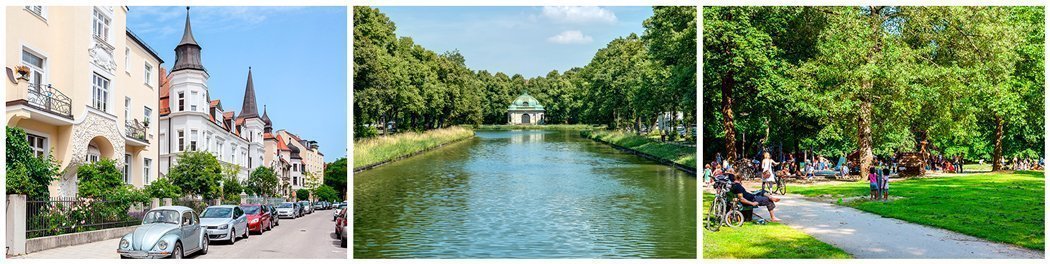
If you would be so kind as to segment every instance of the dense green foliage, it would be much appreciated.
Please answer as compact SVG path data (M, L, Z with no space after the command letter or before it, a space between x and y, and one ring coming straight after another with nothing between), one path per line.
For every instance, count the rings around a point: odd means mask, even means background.
M704 259L723 259L728 258L751 259L827 259L850 258L849 254L840 249L816 239L807 234L780 223L768 223L764 225L745 223L742 227L736 228L723 227L716 233L704 228L703 255ZM714 194L704 193L703 197L705 214L714 198Z
M145 194L152 198L169 198L176 199L182 196L183 192L179 187L173 184L169 178L165 177L161 177L161 178L154 181L144 189Z
M258 195L266 197L276 197L279 180L276 174L271 168L264 166L260 166L253 170L244 184L244 188L246 192L250 192L250 194Z
M704 152L711 158L715 152L757 155L759 147L783 147L784 151L812 150L818 154L834 156L860 151L864 155L887 155L901 151L917 151L919 141L928 140L933 154L960 155L968 160L993 159L1000 144L1002 156L1042 156L1044 119L1043 114L1043 8L1033 7L705 7L704 62Z
M335 189L330 186L326 185L322 185L314 190L315 199L319 201L340 201L344 200L339 196Z
M544 76L528 77L517 74L468 69L464 57L455 50L440 55L415 44L410 37L396 37L394 23L378 10L370 7L354 7L354 112L355 138L375 136L379 127L392 122L400 130L426 130L456 125L507 124L507 108L517 96L527 91L545 106L545 122L549 124L604 124L611 128L631 128L635 130L649 130L662 112L684 112L684 120L671 120L675 124L695 124L696 58L696 7L654 7L654 15L644 22L645 34L641 36L633 34L615 39L596 53L589 65L560 72L554 69Z
M1042 171L991 173L952 177L921 178L892 182L889 193L891 197L897 197L888 202L870 201L866 199L846 200L845 205L879 215L915 223L942 228L994 241L1008 243L1040 250L1045 249L1045 203L1044 199L1045 179ZM830 195L834 197L868 197L869 187L867 182L829 185L801 186L789 186L790 191L806 196Z
M359 168L409 156L421 151L429 150L439 146L474 136L474 131L463 127L457 126L447 128L431 130L424 132L412 132L355 140L354 145L354 169Z
M178 163L171 168L169 175L171 182L180 188L185 194L192 195L198 195L205 199L210 199L219 198L221 190L220 183L223 179L221 166L217 159L210 153L206 152L198 152L192 151L180 153L178 159Z
M50 155L43 157L39 157L35 156L27 141L27 136L23 130L19 128L6 127L6 154L5 158L6 164L6 187L5 194L21 194L25 195L30 199L41 199L49 197L48 187L59 171L57 164Z
M296 198L299 200L308 200L310 196L310 191L307 189L298 189L295 194L296 194Z
M637 151L679 164L696 170L696 150L695 146L688 146L671 143L662 142L647 137L619 131L595 130L585 130L580 132L583 137L594 139Z
M329 163L325 166L324 177L324 185L332 187L336 192L336 196L339 197L337 201L347 200L347 179L349 176L347 168L347 158L343 157L336 160L336 161Z

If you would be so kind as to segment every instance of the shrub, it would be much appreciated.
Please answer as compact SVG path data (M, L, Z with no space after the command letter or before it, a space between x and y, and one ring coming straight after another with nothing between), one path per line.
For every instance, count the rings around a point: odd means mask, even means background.
M305 189L300 189L296 191L296 198L299 200L308 200L309 198L309 194L310 194L309 190Z
M143 190L149 198L170 198L175 199L181 197L183 192L179 187L175 185L167 177L163 177L158 179L153 182L147 187Z
M48 186L54 180L55 176L59 171L59 167L56 161L49 155L45 157L39 157L35 156L27 141L25 132L21 129L17 128L7 127L6 132L6 158L5 156L7 174L6 176L6 194L21 194L25 195L31 199L46 199L49 195Z
M205 152L197 152L184 152L179 154L178 163L172 167L168 177L170 178L172 183L180 188L185 194L194 195L199 195L205 199L211 199L218 198L220 190L220 183L222 180L222 169L217 159L209 153Z

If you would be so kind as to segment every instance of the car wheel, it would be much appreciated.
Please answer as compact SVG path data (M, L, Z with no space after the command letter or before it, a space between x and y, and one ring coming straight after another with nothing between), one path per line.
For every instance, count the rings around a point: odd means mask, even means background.
M120 258L121 259L130 259L130 257L125 256L121 255Z
M180 242L176 242L172 253L171 258L178 259L182 259L183 257L183 251L182 246Z
M235 233L235 229L231 229L231 230L228 236L229 238L229 242L231 245L235 244L236 240L236 237L233 235L237 234Z
M202 242L202 248L200 252L200 255L206 255L208 252L210 244L210 240L206 237L208 236L206 235Z
M249 236L249 229L246 228L244 233L242 234L242 238L245 239L247 239Z
M344 237L341 237L341 247L346 248L347 246L347 239L344 235Z

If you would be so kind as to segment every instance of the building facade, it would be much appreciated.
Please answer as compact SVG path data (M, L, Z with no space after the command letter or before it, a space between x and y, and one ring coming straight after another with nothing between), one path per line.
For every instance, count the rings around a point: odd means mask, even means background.
M319 147L317 141L303 139L297 135L283 129L276 132L277 136L290 147L291 174L294 175L292 179L292 189L295 190L305 187L305 182L308 176L316 177L318 184L323 183L324 179L324 155L318 149Z
M159 94L160 114L159 130L160 144L160 172L165 176L177 162L179 154L189 151L206 151L217 157L223 166L239 166L237 177L240 181L246 180L250 172L264 163L264 121L258 114L251 68L248 69L247 78L240 114L225 110L220 100L211 100L208 90L217 88L208 86L209 75L202 62L202 48L196 41L192 33L189 11L188 8L183 37L175 48L176 61L167 79L167 89Z
M7 126L25 129L30 144L37 154L52 156L59 164L61 172L49 188L51 196L77 196L77 169L80 165L102 159L111 159L123 170L125 183L140 187L147 185L158 177L157 158L159 144L156 129L158 117L156 96L160 87L160 66L163 61L152 49L125 27L128 8L99 6L7 6L6 11L6 66L8 70L5 86Z
M516 98L508 108L508 123L514 125L526 125L543 124L543 120L545 112L544 107L533 97L526 92Z

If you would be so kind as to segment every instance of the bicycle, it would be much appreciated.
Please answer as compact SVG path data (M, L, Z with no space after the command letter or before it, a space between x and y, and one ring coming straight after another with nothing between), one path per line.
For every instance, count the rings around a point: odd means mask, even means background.
M705 228L714 232L719 230L721 226L725 221L726 212L728 208L727 199L726 199L729 192L729 180L721 176L715 181L714 188L716 192L715 200L712 202L711 207L707 213L705 224Z
M762 181L762 189L763 191L767 190L767 185L769 192L775 194L782 195L786 194L787 188L783 178L778 176L779 177L775 177L775 182L768 182Z

